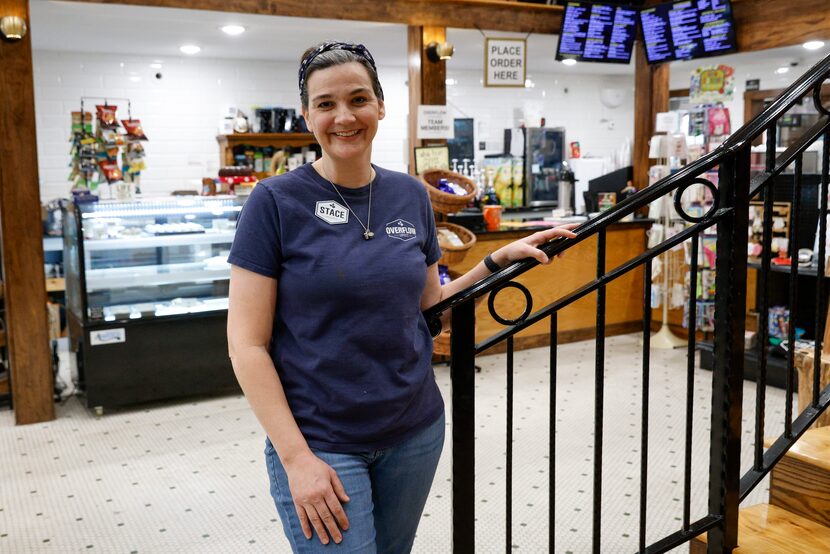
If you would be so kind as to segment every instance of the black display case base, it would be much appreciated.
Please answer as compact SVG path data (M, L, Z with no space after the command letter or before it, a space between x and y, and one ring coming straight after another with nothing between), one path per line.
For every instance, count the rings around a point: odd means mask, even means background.
M68 317L71 350L77 354L78 384L88 407L99 413L105 408L120 407L154 401L207 395L226 392L235 394L240 392L228 355L226 330L227 311L97 324L85 326L70 313Z

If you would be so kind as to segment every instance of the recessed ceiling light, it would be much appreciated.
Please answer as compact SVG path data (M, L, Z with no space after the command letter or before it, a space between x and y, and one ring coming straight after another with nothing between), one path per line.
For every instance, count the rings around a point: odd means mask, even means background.
M129 80L133 82L139 82L142 80L140 76L134 75L129 77Z
M571 58L569 58L562 60L562 62L563 65L572 66L577 64L577 62L576 60Z
M190 55L194 55L200 52L202 50L198 45L187 44L180 47L180 51L185 54Z
M803 43L803 47L808 50L816 50L821 48L825 46L825 42L817 40L812 40L814 41L810 41Z
M790 68L786 66L782 66L778 68L774 71L778 74L784 74L789 72L790 70Z
M163 68L163 65L160 63L151 63L150 66L150 68L155 69L159 69Z
M448 78L446 79L445 80L445 85L449 86L453 86L458 84L458 82L456 79L452 78Z
M236 36L241 34L245 32L246 28L242 26L238 25L226 25L221 27L221 31L227 34L232 36Z

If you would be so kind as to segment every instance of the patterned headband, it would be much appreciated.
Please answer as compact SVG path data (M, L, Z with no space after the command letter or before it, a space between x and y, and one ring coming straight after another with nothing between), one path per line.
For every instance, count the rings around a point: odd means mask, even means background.
M306 84L308 67L318 56L326 52L334 50L343 50L351 52L367 60L374 71L377 72L376 65L374 59L368 50L364 45L351 43L339 42L327 42L322 44L302 60L298 74L299 88L301 95ZM380 99L383 99L382 88L380 91Z

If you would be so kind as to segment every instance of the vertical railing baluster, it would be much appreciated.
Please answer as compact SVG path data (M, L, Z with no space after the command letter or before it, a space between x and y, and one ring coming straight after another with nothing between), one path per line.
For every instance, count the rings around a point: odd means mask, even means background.
M549 355L550 373L550 414L549 437L549 502L548 531L549 552L554 552L555 540L555 511L556 447L555 443L557 404L557 363L558 329L557 311L553 311L550 317L550 351Z
M599 554L601 545L602 476L603 441L604 391L605 343L605 316L606 290L604 284L597 289L596 338L595 395L595 420L594 429L595 441L594 451L593 530L592 544L594 553ZM597 278L601 278L605 273L606 235L606 231L604 227L598 232L597 251Z
M452 396L452 520L453 553L475 552L475 411L474 381L475 371L475 322L474 301L468 301L452 308L451 360L450 365Z
M767 173L771 173L775 169L776 155L776 146L777 138L776 134L777 122L773 122L766 130L766 157L765 164Z
M695 368L695 344L698 270L699 236L695 235L691 240L690 279L690 291L688 307L688 335L686 401L684 483L683 530L688 532L690 525L691 491L692 451L694 378Z
M708 532L708 553L729 552L737 546L737 532L740 489L740 457L746 297L746 263L749 198L750 146L747 142L731 157L726 157L720 164L718 185L721 208L732 208L732 213L717 224L716 280L714 364L712 380L712 411L709 468L709 513L722 518L722 523Z
M765 403L768 368L769 307L769 278L771 263L772 226L773 216L773 208L775 189L775 179L771 179L763 193L764 197L764 208L762 228L761 270L757 272L758 278L757 290L760 295L760 300L757 335L757 362L755 427L754 466L756 470L761 470L763 466L765 418ZM773 137L775 127L772 125Z
M790 214L790 233L788 251L790 257L789 302L787 365L786 376L785 429L784 433L786 437L792 437L792 419L795 370L795 314L797 310L798 294L798 276L799 272L798 261L798 240L802 176L802 170L803 154L798 154L794 164L792 210Z
M512 480L513 458L513 412L514 398L513 394L514 390L513 376L514 366L514 340L512 335L507 340L507 385L506 430L506 498L505 514L506 524L506 538L505 553L510 554L512 549L512 500L513 484Z
M640 503L639 526L639 552L645 552L646 540L647 505L648 483L648 444L649 410L650 360L651 314L652 261L650 258L646 263L644 269L643 300L643 352L642 379L643 383L642 404L640 459Z
M818 235L816 305L815 344L813 374L813 387L811 403L817 407L821 388L821 353L824 346L823 341L826 318L824 291L826 245L827 227L826 229L827 200L830 170L830 132L826 132L823 138L822 173L820 191L819 228Z

